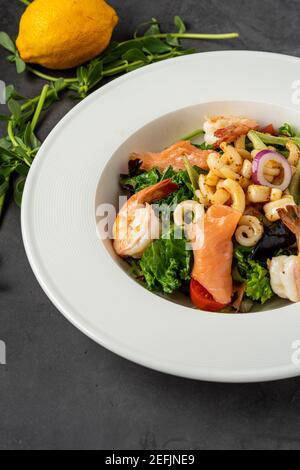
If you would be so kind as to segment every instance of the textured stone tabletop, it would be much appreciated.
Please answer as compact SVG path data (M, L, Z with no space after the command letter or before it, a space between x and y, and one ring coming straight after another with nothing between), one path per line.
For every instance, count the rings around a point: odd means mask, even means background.
M21 238L19 210L12 203L7 211L0 232L0 339L7 343L7 366L0 366L0 449L218 449L300 449L300 379L268 384L226 385L195 382L164 375L133 364L98 346L74 328L53 306L42 291L32 273L25 255ZM111 0L122 18L115 37L127 38L138 24L152 17L162 19L164 28L171 28L174 14L180 14L194 32L219 32L240 31L241 38L235 41L196 43L199 50L247 49L272 51L300 56L300 1L293 0ZM5 53L0 52L0 79L15 84L26 96L34 95L41 85L40 81L27 76L17 76L13 66L4 61ZM0 29L16 36L18 20L24 6L19 0L0 0ZM50 112L40 134L43 139L74 103L66 99Z

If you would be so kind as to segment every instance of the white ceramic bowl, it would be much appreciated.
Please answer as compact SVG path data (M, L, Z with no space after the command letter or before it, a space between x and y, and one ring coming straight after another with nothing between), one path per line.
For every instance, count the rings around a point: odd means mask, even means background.
M270 380L298 375L300 370L297 358L297 342L300 338L300 318L299 305L276 303L267 307L263 312L246 315L222 315L205 313L173 302L149 292L128 276L121 261L115 255L109 241L103 242L97 238L95 226L95 203L116 203L119 192L118 174L127 170L128 155L132 152L158 151L201 125L205 115L231 113L253 118L264 124L290 122L300 128L300 111L296 81L300 76L300 61L294 58L272 54L252 52L217 52L190 56L165 62L139 70L117 80L99 90L72 110L48 137L35 161L26 184L22 212L22 227L25 246L32 267L43 289L61 312L83 332L107 348L131 360L158 370L187 377L206 380L236 382Z

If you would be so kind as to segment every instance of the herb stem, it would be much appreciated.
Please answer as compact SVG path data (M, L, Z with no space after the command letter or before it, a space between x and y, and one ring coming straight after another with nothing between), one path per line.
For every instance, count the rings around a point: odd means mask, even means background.
M35 133L43 112L55 102L66 89L75 92L81 100L93 89L100 86L103 79L126 73L138 68L167 59L196 52L196 49L187 49L181 46L180 39L205 40L218 40L233 39L239 37L239 33L213 34L188 33L181 18L175 17L176 32L162 34L156 20L151 21L152 27L142 38L138 32L132 39L119 43L112 43L101 55L81 66L67 78L57 77L58 73L54 72L49 72L43 68L32 64L27 64L21 59L14 41L5 33L0 33L0 44L11 53L9 60L15 62L18 73L22 73L26 70L40 79L45 80L44 85L39 95L28 99L18 95L12 85L10 93L11 106L9 105L11 113L7 123L7 136L3 139L5 145L1 146L0 168L5 162L5 170L7 189L2 175L2 192L0 198L0 218L3 213L8 190L16 173L22 173L27 174L27 167L30 168L41 144ZM15 202L20 203L25 175L15 188ZM182 138L186 140L191 140L203 134L200 129ZM24 5L29 6L33 0L20 0ZM7 160L2 158L2 154L8 156Z
M156 39L166 39L171 38L182 39L205 40L218 40L235 39L240 37L239 33L235 32L231 33L217 34L193 33L167 33L155 34L148 37ZM135 41L141 41L145 40L145 36L136 36L135 38L130 40L119 43L120 47L121 46L128 44Z
M130 67L130 68L133 67L133 68L141 66L145 64L145 62L141 60L140 61L136 61L131 63L132 64L125 64L121 66L105 70L104 69L103 75L104 77L108 77L116 74L121 73L125 71Z
M171 33L167 34L157 34L148 36L155 39L162 39L173 38L180 39L213 40L217 40L234 39L239 37L239 33L211 34L189 33ZM26 69L38 77L48 81L55 82L61 78L54 77L37 70L31 66L27 65ZM103 75L108 77L113 75L127 70L128 65L124 65L116 68L106 70ZM137 37L133 39L119 43L119 46L127 45L136 41L141 41L145 40L145 36L141 37ZM152 58L157 61L163 60L167 58L172 56L172 50L170 53L157 55ZM76 83L78 81L77 78L65 78L64 81L68 84ZM143 61L137 61L137 63L130 64L131 66L136 67L146 65Z
M185 141L191 141L193 139L197 137L203 136L204 135L204 131L201 129L199 129L181 138L180 140Z
M30 5L31 2L28 0L20 0L23 4L28 5L26 6Z
M108 77L113 75L127 71L128 68L135 68L143 66L148 64L145 61L141 60L125 64L118 67L110 68L107 69L103 71L103 75L104 77ZM156 62L161 61L174 56L174 51L171 51L165 54L155 55L151 56L151 62Z
M21 106L21 110L24 111L36 104L39 100L40 99L40 95L37 96L29 100Z
M103 71L103 77L109 77L114 75L126 71L130 67L136 67L146 65L144 61L137 61L130 64L129 63L116 67L112 68L108 68L108 69ZM56 82L60 79L43 73L35 69L30 66L27 66L27 70L34 74L40 78L53 82ZM67 85L78 82L77 78L69 79L64 79L64 81ZM162 60L171 54L169 53L161 56L155 56L155 60ZM95 87L102 78L98 81L94 85ZM27 107L29 107L30 103L26 103Z
M21 106L21 110L24 111L36 104L38 102L39 102L41 94L29 100ZM47 93L46 99L47 98L48 98L55 94L55 90L51 89L49 89ZM65 82L61 88L61 91L67 87L67 85Z
M0 196L0 219L1 221L4 205L6 197L7 191L5 193ZM8 178L8 182L9 184L9 180Z
M11 119L8 124L8 130L7 128L8 134L8 135L14 147L17 147L18 145L17 141L16 141L13 129L13 123Z
M49 88L49 86L48 84L44 86L37 105L31 124L31 129L33 133L35 129L39 119L41 113L44 106L45 101L47 97Z
M28 65L27 64L26 69L38 77L41 78L45 80L53 81L57 81L59 79L45 74Z
M169 37L180 39L186 39L215 40L219 40L234 39L239 37L239 33L235 33L215 34L208 34L188 33L173 33L169 34L160 34L154 35L151 37L161 39L165 39Z
M27 101L21 106L21 110L24 111L31 107L39 100L40 95Z
M2 215L4 203L5 202L5 198L6 194L2 194L4 195L0 196L0 220Z
M60 77L61 78L54 77L50 75L44 73L28 65L27 64L26 69L38 77L48 81L55 82L56 82L62 78ZM69 84L77 82L77 78L64 78L64 81Z

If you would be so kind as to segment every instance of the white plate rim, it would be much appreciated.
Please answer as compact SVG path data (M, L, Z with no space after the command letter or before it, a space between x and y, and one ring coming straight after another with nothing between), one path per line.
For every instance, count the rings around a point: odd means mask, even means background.
M30 224L30 191L39 170L39 155L47 153L47 148L58 131L82 109L88 105L97 96L104 94L109 90L130 79L134 76L142 75L148 73L147 69L166 67L169 60L130 73L111 82L95 92L72 109L53 129L43 144L41 149L30 170L23 198L21 218L22 224L22 233L25 249L32 269L39 283L46 294L59 311L76 327L86 335L104 347L125 358L134 362L153 369L178 376L209 381L224 382L251 382L277 380L296 376L300 374L300 368L293 365L251 371L242 369L234 371L228 370L217 370L206 369L196 370L192 368L183 370L180 365L176 367L172 364L164 363L146 357L137 357L135 351L130 348L125 348L114 341L114 339L105 334L101 337L90 328L88 323L82 322L74 317L69 306L60 295L53 288L47 279L46 273L44 273L35 254L34 243L34 238ZM196 54L192 57L201 56L204 60L206 56L230 55L241 54L248 56L276 57L280 60L300 64L300 60L295 57L265 52L247 51L224 51ZM172 63L185 61L185 57L172 59Z

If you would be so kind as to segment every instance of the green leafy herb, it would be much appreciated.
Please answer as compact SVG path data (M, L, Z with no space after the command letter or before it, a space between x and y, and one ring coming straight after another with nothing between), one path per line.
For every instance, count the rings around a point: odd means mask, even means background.
M17 93L14 87L11 85L6 88L7 106L11 113L7 122L7 136L0 140L0 176L1 180L0 209L0 217L3 210L5 199L15 175L20 176L15 185L14 194L14 198L17 204L21 204L23 190L28 172L41 144L35 134L35 130L38 124L42 112L50 106L57 98L58 88L54 86L45 85L40 95L31 99L26 99Z
M140 28L147 26L148 28L144 35L145 36L150 36L157 35L161 34L161 32L159 24L157 20L158 19L152 18L152 20L143 24L138 27L136 32L135 32L134 36L136 39L139 35Z
M2 197L6 192L8 188L8 183L7 178L3 175L0 174L0 197Z
M229 39L238 37L238 33L220 34L191 34L186 32L186 26L180 17L176 16L174 20L176 32L162 33L158 21L154 19L140 27L132 39L118 43L113 41L103 54L84 65L77 68L75 75L70 78L63 78L50 75L33 66L24 63L20 56L14 41L6 32L0 32L0 45L9 52L7 59L10 63L14 63L18 74L27 71L50 83L43 88L37 97L26 99L17 92L12 84L6 88L6 102L11 115L1 114L0 121L7 122L7 135L0 139L0 186L1 190L0 203L0 217L2 212L6 195L15 175L23 176L16 183L14 194L15 201L20 205L26 176L31 165L41 145L35 133L41 114L47 110L55 101L59 100L63 91L68 90L74 93L77 98L83 99L105 79L123 74L155 62L196 52L194 49L183 49L180 39L218 40ZM128 182L134 192L155 183L160 176L153 171L150 175L142 175L136 180ZM174 199L181 199L187 188L181 187ZM20 0L26 5L30 4L30 0ZM145 34L139 32L146 27Z
M299 160L296 171L292 179L289 189L290 193L294 198L295 201L299 206L300 202L300 162Z
M199 178L199 174L197 170L191 165L187 157L184 158L184 163L187 173L189 177L190 183L192 187L194 194L199 188L199 182L198 184Z
M252 300L263 304L269 300L274 296L270 283L270 278L269 271L257 262L250 259L251 249L239 247L235 249L234 256L237 262L236 266L242 281L246 282L246 296Z
M120 175L120 184L123 189L135 193L166 179L172 179L172 181L178 185L178 190L171 194L167 197L156 203L170 206L171 209L184 200L193 199L194 195L194 190L188 171L182 170L177 172L171 167L169 167L161 174L158 169L155 168L147 172L140 173L135 176L125 175ZM191 167L190 171L194 172L195 176L197 174L199 179L199 174L195 168L196 167Z
M295 137L295 132L293 128L290 124L286 123L284 123L279 129L279 134L288 137Z
M10 100L8 102L8 107L14 119L17 120L20 118L22 110L21 111L21 106L18 101L17 101L12 98L10 98Z
M273 257L288 256L297 256L297 249L296 247L292 247L290 248L281 248L277 251L274 253Z
M15 59L16 69L18 74L22 74L26 70L26 66L25 62L21 59L17 51L15 55Z
M180 42L181 39L216 40L232 39L239 37L238 33L220 34L191 34L186 32L186 27L182 19L178 16L175 16L174 21L177 32L162 33L157 20L153 19L149 22L142 25L138 29L132 39L120 43L112 42L105 52L95 59L86 65L78 67L75 78L68 78L64 79L65 82L72 91L76 92L80 99L84 98L93 89L98 86L103 79L125 73L155 62L196 52L196 49L184 49ZM26 65L20 57L14 42L5 32L0 32L0 44L12 54L7 58L11 62L15 62L18 73L23 73L26 69L40 78L53 82L58 81L57 77L44 73L30 65ZM146 26L149 27L142 36L139 36L140 30Z
M263 304L272 298L274 294L271 287L269 278L269 274L268 270L263 267L258 263L253 261L249 261L249 266L251 270L247 276L247 284L246 295L251 299L255 301L261 302Z
M214 148L214 146L210 144L208 144L205 142L201 143L203 144L194 144L198 149L203 150L213 150Z
M183 184L183 185L179 187L179 189L169 196L161 201L160 202L160 203L166 205L164 206L169 206L170 210L174 210L175 209L177 205L186 200L192 199L193 197L193 192L189 187L187 184Z
M184 34L185 33L187 29L186 26L180 16L175 16L174 21L175 25L178 29L178 33L180 34Z
M140 191L159 182L161 179L161 175L157 169L154 169L148 172L145 172L133 177L126 175L120 175L120 184L123 189L128 190L133 193L139 192Z
M153 291L161 291L170 294L179 289L183 283L187 282L190 278L192 258L192 252L186 249L186 239L177 239L173 228L170 233L165 234L161 239L154 241L144 253L140 263L141 268L148 288Z
M179 189L162 201L164 204L175 207L178 204L185 200L192 199L193 197L193 190L188 173L189 172L182 170L176 173L171 167L164 173L163 179L171 178L173 182L178 185Z
M6 32L0 32L0 45L8 51L14 54L16 51L16 47L14 42L13 41Z
M10 99L21 100L25 98L19 94L16 90L14 86L15 85L7 85L5 91L5 98L7 103L8 101L9 103Z
M20 208L21 206L23 194L26 178L25 176L21 176L17 181L15 186L14 195L14 199L16 203Z
M15 62L18 75L24 72L26 68L26 66L25 62L21 59L18 51L14 42L9 36L8 34L4 32L0 32L0 45L12 54L8 56L8 61L11 62Z
M142 280L144 279L144 275L140 265L140 260L135 259L131 258L128 258L127 261L130 267L129 272L129 274L133 276L136 280Z

